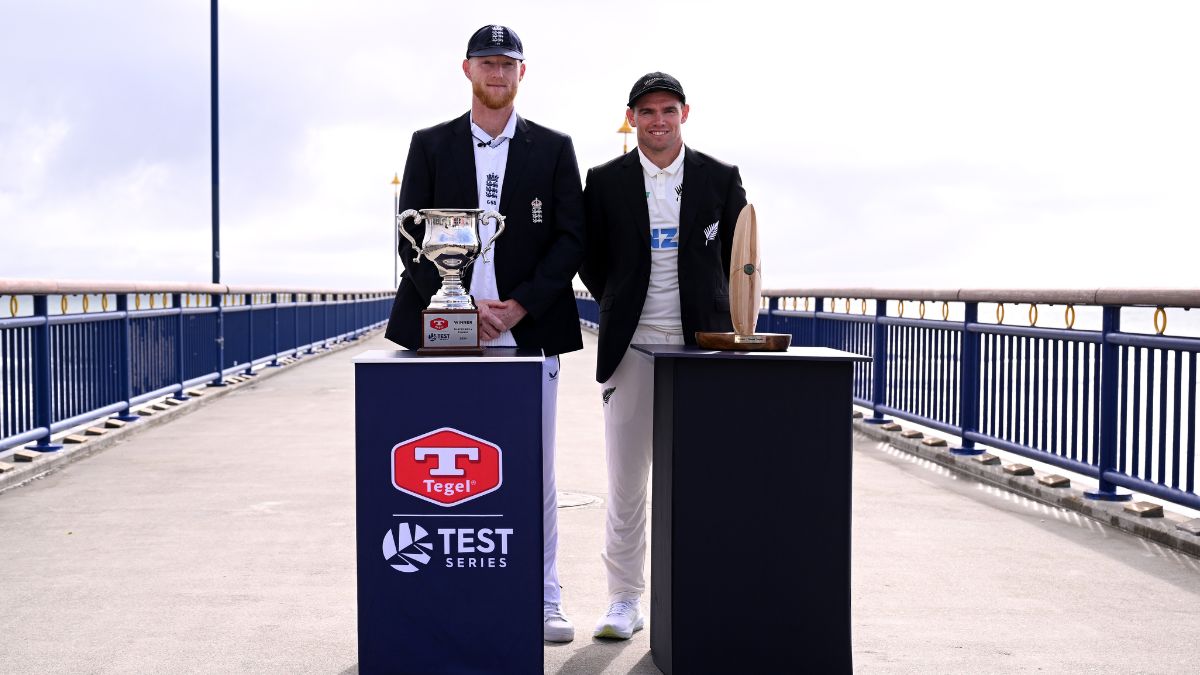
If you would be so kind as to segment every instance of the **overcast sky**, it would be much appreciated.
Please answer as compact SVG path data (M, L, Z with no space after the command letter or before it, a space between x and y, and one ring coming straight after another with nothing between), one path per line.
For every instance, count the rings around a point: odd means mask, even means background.
M501 22L524 40L528 69L516 103L519 114L572 135L583 171L620 153L624 97L638 75L662 69L681 79L692 108L683 132L687 144L740 166L749 198L757 206L766 288L794 286L975 287L1194 286L1200 205L1200 11L1194 2L809 2L783 3L674 1L640 3L245 0L220 6L222 278L227 283L375 289L392 285L392 174L402 171L410 133L465 112L471 91L459 68L468 36L481 25ZM207 0L0 1L0 277L194 281L210 279L209 33Z

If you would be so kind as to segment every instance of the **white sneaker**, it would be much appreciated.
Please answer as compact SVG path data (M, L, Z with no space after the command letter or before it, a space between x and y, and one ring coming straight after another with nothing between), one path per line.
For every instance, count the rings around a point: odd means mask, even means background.
M594 637L602 638L625 639L631 638L634 632L641 630L644 626L644 619L636 601L614 601L610 605L605 615L596 626Z
M544 641L551 642L571 642L574 637L574 629L573 625L562 612L560 603L543 602L544 625L543 632Z

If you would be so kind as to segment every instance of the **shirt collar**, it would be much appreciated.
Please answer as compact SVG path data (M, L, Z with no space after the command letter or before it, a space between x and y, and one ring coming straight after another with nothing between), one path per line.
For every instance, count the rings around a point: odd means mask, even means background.
M494 142L504 139L510 139L515 136L516 124L515 109L511 114L503 130L500 135L494 138L491 136L475 123L472 116L470 124L473 135L481 141L495 147L499 146Z
M656 176L661 172L673 177L681 170L684 159L685 151L686 146L681 146L680 151L675 159L671 164L664 168L660 168L642 154L640 148L637 148L639 160L646 174L650 176Z

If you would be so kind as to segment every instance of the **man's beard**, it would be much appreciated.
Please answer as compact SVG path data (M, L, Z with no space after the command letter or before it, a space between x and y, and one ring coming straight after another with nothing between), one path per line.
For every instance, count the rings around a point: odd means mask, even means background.
M495 110L500 110L512 104L518 91L515 86L510 87L502 94L498 94L488 89L483 83L473 82L473 93L487 108Z

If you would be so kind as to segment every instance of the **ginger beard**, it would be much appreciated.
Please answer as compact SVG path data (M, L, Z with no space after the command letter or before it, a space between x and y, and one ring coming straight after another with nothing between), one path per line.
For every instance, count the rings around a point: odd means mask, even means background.
M517 86L514 84L508 86L500 92L494 86L490 87L483 82L472 80L473 95L480 100L487 108L495 110L501 110L512 104L517 93Z

